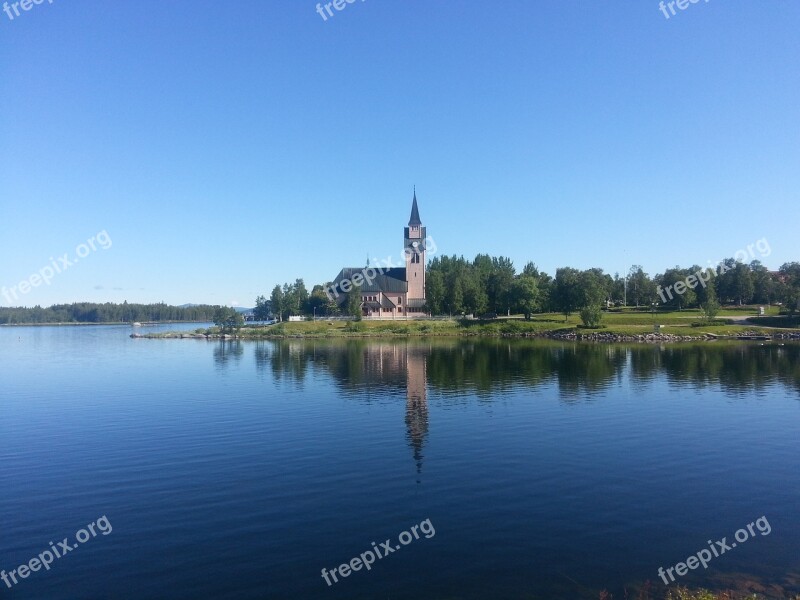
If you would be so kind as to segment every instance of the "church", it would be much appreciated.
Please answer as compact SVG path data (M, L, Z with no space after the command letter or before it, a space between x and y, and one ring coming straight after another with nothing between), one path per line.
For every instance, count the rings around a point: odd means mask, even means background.
M404 249L405 267L383 267L343 268L326 290L328 297L342 307L347 301L348 293L355 289L359 290L362 316L390 318L398 316L422 316L426 314L425 281L426 255L426 228L422 226L415 190L414 192L409 223L404 229Z

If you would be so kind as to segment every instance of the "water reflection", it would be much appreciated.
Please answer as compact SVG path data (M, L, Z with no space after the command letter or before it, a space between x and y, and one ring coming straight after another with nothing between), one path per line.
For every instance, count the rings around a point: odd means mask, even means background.
M767 390L771 385L780 384L800 392L800 343L708 343L688 345L617 345L560 343L538 340L449 340L422 341L368 341L362 340L314 341L292 340L254 343L255 363L259 370L270 369L275 380L288 379L302 384L310 374L332 378L333 383L364 403L386 400L386 394L407 391L409 406L424 405L427 386L450 398L468 393L490 401L501 391L517 386L532 388L555 383L563 401L572 402L579 398L589 399L622 380L627 371L634 386L662 377L672 384L698 387L716 386L733 395ZM239 360L242 342L222 342L214 351L215 362L223 366L232 358Z
M221 340L214 345L213 356L216 367L219 369L226 367L231 361L236 362L240 361L244 352L244 347L242 342L238 340Z
M522 387L532 390L544 385L555 386L563 403L592 400L627 377L634 387L643 387L659 377L672 384L702 388L715 385L731 396L764 392L771 386L781 384L800 393L800 344L773 344L711 343L688 345L617 345L562 343L538 340L391 340L371 341L361 340L297 340L268 341L253 343L256 369L269 373L276 385L285 380L301 387L310 379L324 378L339 388L349 399L364 403L393 402L405 395L405 422L407 439L419 474L423 465L423 449L429 431L428 388L434 391L442 404L462 402L464 397L473 394L482 401L493 402L506 390ZM220 342L214 349L214 362L221 368L241 358L242 342Z
M409 443L413 450L418 474L421 473L423 457L422 450L424 442L428 432L427 376L427 368L426 357L420 348L406 347L406 376L407 380L406 395L406 424Z
M587 556L610 553L611 559L628 566L613 595L621 598L622 579L641 582L655 574L655 565L692 547L697 532L721 531L748 518L755 503L763 513L783 515L796 505L794 479L796 449L791 424L800 394L800 343L595 344L516 339L397 339L306 340L296 339L221 344L213 349L215 365L243 374L252 355L261 385L280 398L291 391L293 401L305 403L299 420L292 401L262 408L278 424L284 410L292 414L282 444L301 439L306 419L331 418L330 439L314 449L343 448L355 440L366 450L381 442L383 458L361 462L356 473L328 473L330 495L351 493L378 472L388 496L402 497L413 485L413 497L439 516L451 529L485 520L487 527L475 535L490 552L502 552L508 540L541 563L546 571L565 575L539 581L548 597L598 597L580 590L610 585L606 565ZM786 548L795 545L797 532L784 523L784 537L762 549L762 564L741 552L724 572L754 582L754 577L737 575L749 568L774 582L773 571L785 569ZM333 463L336 452L322 451L302 464ZM514 575L500 573L498 585L517 591L519 584ZM657 546L639 545L642 531L660 540ZM575 547L586 548L586 557L574 561L570 557ZM465 540L454 538L450 551L460 552ZM665 471L660 465L675 463L681 468ZM770 407L750 401L761 396ZM520 560L513 573L527 568ZM341 481L359 482L351 488Z

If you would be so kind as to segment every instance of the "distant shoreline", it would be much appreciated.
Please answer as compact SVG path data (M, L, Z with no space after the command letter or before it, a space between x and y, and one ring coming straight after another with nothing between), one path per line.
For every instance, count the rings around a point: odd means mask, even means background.
M135 327L131 322L51 322L49 323L6 323L0 324L0 327L34 327L57 326L122 326L120 325ZM207 323L206 319L199 321L170 321L148 322L142 322L140 326L172 325L185 323L192 324Z

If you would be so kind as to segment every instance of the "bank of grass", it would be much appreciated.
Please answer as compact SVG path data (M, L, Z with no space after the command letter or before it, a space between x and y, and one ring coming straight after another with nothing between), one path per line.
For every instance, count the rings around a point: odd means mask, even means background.
M660 325L659 332L667 335L700 337L707 334L715 336L735 336L744 334L769 335L778 330L730 320L729 317L755 316L756 310L752 306L723 310L713 323L703 323L700 310L690 310L652 313L645 310L626 309L604 312L601 327L592 329L583 328L578 314L565 319L562 314L537 314L527 322L520 315L489 320L397 320L329 321L323 320L279 323L268 326L255 325L242 327L235 335L245 339L259 339L277 337L327 338L338 337L443 336L482 336L566 334L572 333L583 334L599 333L617 336L635 336L653 333L655 324ZM218 328L196 330L202 334L219 334ZM176 337L177 333L165 334L153 334L148 337ZM778 316L763 317L773 323Z

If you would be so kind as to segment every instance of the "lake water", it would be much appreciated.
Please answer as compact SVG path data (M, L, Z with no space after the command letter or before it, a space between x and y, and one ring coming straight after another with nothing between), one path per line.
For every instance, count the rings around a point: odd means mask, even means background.
M113 531L96 536L9 588L0 582L0 598L27 599L442 599L594 599L604 587L622 599L624 586L635 587L720 540L766 516L770 534L756 528L747 540L677 580L690 585L776 584L797 592L800 567L800 346L788 343L623 346L498 339L230 342L195 340L132 340L128 326L0 328L0 569L11 571L105 515ZM387 541L398 549L328 586L322 575Z

